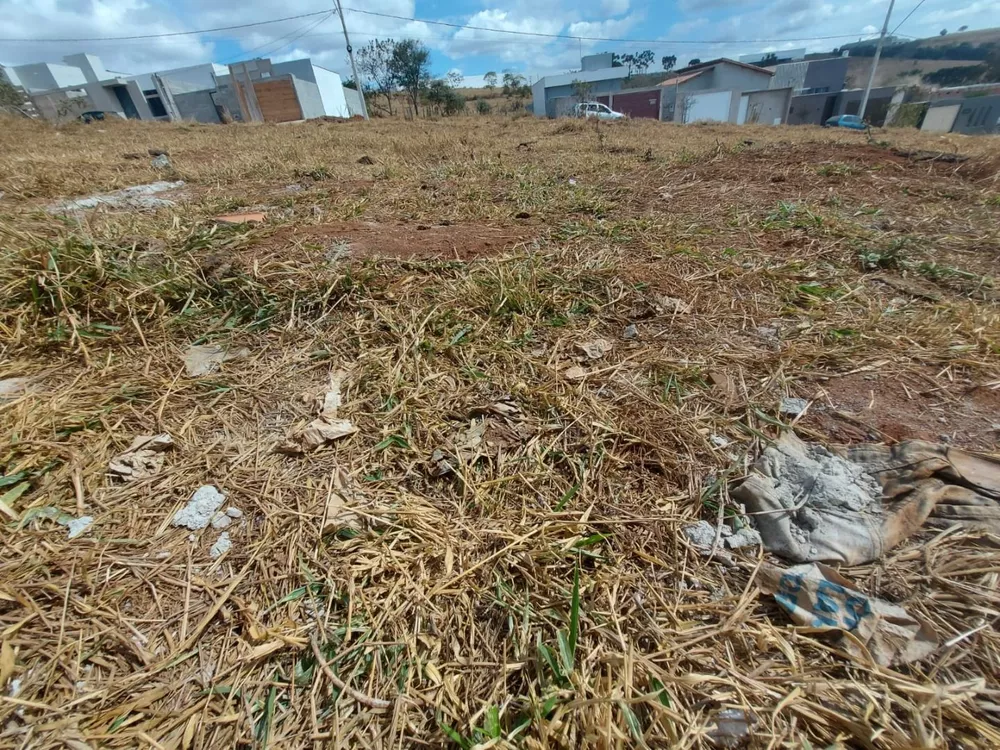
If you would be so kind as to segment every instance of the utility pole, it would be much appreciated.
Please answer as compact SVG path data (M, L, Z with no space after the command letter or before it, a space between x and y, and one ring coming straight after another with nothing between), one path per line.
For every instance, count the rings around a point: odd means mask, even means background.
M889 7L884 22L876 49L872 64L869 78L863 96L859 111L859 118L863 121L874 80L878 63L880 58L883 46L895 0L890 0Z
M352 47L350 42L342 9L340 0L333 0L341 21L347 49L353 76L361 104L362 114L365 120L369 119L363 86L356 66Z

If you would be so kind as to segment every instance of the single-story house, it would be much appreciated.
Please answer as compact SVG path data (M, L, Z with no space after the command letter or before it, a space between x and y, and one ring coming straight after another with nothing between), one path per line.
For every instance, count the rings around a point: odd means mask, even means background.
M944 133L950 132L966 134L993 134L1000 133L1000 94L990 96L978 96L962 99L945 99L931 102L921 126L922 131Z
M539 117L556 117L569 115L574 105L580 102L579 94L582 88L586 90L586 98L597 102L610 93L620 91L624 80L628 77L628 68L621 66L612 67L612 56L608 54L582 57L580 71L542 77L532 87L532 112ZM594 67L599 64L607 64L608 67Z
M65 57L62 63L42 63L2 68L3 77L24 90L42 116L55 121L74 119L87 111L113 113L131 119L191 120L208 123L217 123L232 120L278 122L325 117L349 118L358 111L360 103L356 94L352 97L356 107L350 107L340 76L305 59L276 63L264 58L226 66L210 63L134 76L111 75L95 55L82 54Z
M779 122L784 122L784 113L788 109L778 100L786 94L767 96L759 93L770 88L770 83L773 73L761 67L724 58L720 58L680 69L671 77L661 82L658 87L664 92L661 101L661 120L688 123L703 121L739 123L742 109L745 118L751 111L749 99L750 92L758 94L756 104L767 100L767 112L777 109L782 111ZM766 121L774 122L777 116ZM748 95L744 101L744 93Z

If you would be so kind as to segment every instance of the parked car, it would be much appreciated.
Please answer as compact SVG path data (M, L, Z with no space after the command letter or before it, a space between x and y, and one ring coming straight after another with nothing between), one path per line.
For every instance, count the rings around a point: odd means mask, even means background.
M824 127L836 127L860 130L866 130L866 125L858 115L851 115L845 114L829 118L824 124Z
M605 120L613 120L622 119L626 117L623 113L617 112L610 109L607 105L597 102L584 102L575 105L573 111L575 117L594 118Z

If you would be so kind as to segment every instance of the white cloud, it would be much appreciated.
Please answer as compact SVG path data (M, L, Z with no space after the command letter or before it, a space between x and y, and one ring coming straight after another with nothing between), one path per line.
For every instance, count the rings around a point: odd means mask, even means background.
M537 57L549 40L537 37L512 35L479 29L461 28L453 35L450 41L443 45L443 50L450 56L458 58L470 55L495 55L505 62L526 61ZM530 17L515 18L505 10L487 9L477 13L466 21L468 25L500 30L552 34L559 34L565 23L561 20Z
M630 4L630 0L602 0L601 5L602 10L609 15L620 15L625 13L629 10Z

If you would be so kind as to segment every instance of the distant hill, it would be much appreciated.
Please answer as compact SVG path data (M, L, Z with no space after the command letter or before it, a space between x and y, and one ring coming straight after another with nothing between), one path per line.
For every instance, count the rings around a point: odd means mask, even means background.
M882 58L878 64L874 86L902 86L921 85L923 76L943 69L968 66L980 64L978 60L924 60L908 58ZM872 62L872 57L849 57L846 85L850 88L861 88L866 85Z

